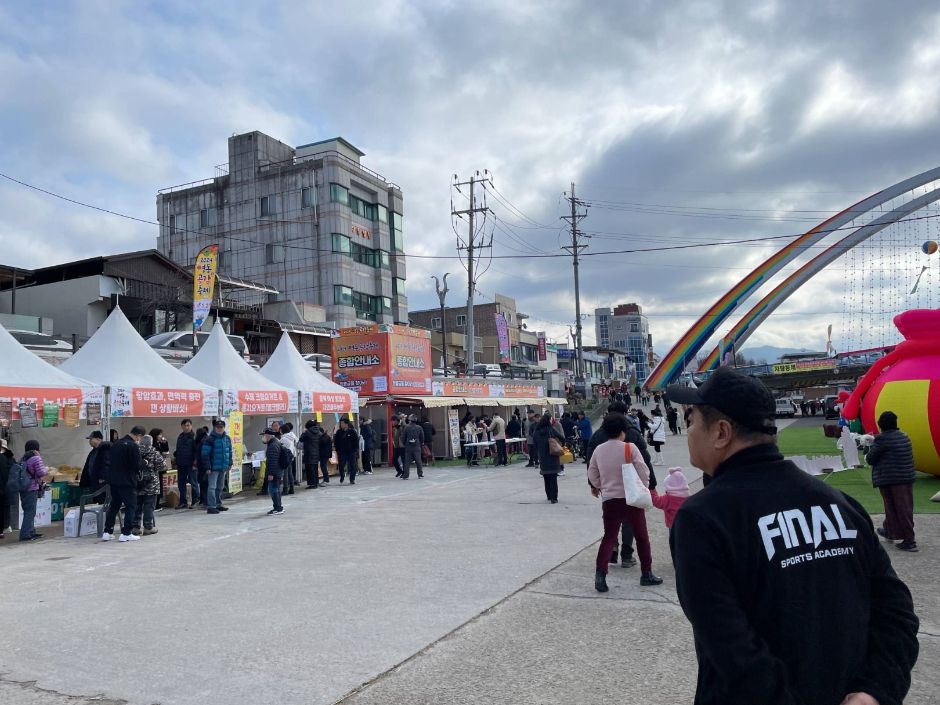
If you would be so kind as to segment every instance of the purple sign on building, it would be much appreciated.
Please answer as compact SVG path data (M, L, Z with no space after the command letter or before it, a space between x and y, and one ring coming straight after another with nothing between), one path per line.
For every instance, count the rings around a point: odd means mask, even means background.
M495 315L495 321L499 347L500 363L507 363L511 362L511 356L509 336L508 326L503 314L499 313Z

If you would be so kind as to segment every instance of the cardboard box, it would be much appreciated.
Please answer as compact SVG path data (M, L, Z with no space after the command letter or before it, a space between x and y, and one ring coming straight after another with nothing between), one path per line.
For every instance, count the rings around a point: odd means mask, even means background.
M70 538L75 538L79 536L97 536L97 518L95 514L86 512L82 518L82 524L79 531L78 523L79 509L68 509L68 511L65 516L64 523L64 536Z

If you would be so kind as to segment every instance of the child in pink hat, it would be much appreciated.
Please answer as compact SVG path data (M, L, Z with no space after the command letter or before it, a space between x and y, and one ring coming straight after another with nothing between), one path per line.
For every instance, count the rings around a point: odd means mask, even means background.
M654 488L650 490L654 506L664 511L665 523L667 527L671 529L676 514L689 495L689 487L681 467L673 467L668 470L668 475L664 482L666 495L659 495Z

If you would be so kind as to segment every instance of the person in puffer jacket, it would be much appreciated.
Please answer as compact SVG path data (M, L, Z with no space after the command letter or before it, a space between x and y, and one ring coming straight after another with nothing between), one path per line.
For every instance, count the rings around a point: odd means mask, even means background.
M878 423L881 433L875 438L865 458L872 467L872 483L881 493L885 509L885 519L882 527L876 530L880 536L890 541L899 541L897 548L915 553L918 549L915 539L913 509L913 484L915 480L915 471L912 445L909 437L899 429L897 415L889 410L879 416Z
M44 483L42 479L47 473L46 467L41 457L39 441L30 440L25 443L25 453L21 460L25 467L30 480L28 488L20 493L22 512L19 534L19 541L27 541L42 537L39 533L35 531L34 524L39 492Z
M143 435L139 441L141 469L141 481L137 488L137 505L135 514L133 534L138 536L155 534L157 531L154 512L160 491L160 473L165 472L165 461L162 455L153 445L153 439L151 435ZM140 528L143 521L143 530Z

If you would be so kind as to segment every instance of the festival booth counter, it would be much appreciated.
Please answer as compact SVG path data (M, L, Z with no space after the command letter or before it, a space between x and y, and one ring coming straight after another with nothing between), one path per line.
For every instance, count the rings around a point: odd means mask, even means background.
M251 367L234 348L220 324L216 323L208 339L189 362L181 368L182 372L210 387L221 390L221 415L228 417L227 430L233 442L233 466L228 479L229 492L236 493L242 490L244 470L248 470L248 477L254 477L253 451L263 450L260 434L270 417L298 413L298 396L296 391L276 383Z
M19 460L28 439L40 442L41 454L50 471L47 481L51 488L37 504L36 526L43 526L63 518L65 507L70 503L69 482L75 470L80 471L87 446L82 439L90 430L81 426L99 426L104 402L104 388L92 381L75 376L42 360L32 352L25 348L0 325L0 429L15 457ZM7 497L11 501L10 514L14 528L19 525L19 498Z
M104 417L104 432L106 437L111 427L122 437L136 424L149 428L159 426L173 449L182 418L189 418L195 427L211 425L211 418L219 414L219 389L202 383L169 364L140 336L120 308L116 308L83 347L61 365L61 369L104 385L108 391ZM161 477L163 489L178 485L171 452L165 456L167 472ZM79 440L79 446L87 453L87 446ZM165 419L167 424L156 420Z
M341 415L345 415L352 420L359 412L359 400L357 394L334 383L315 370L310 365L301 355L285 331L274 352L261 370L262 374L273 382L294 390L299 397L299 408L294 420L295 432L298 438L303 431L303 424L308 420L313 418L322 423L325 429L333 433ZM298 470L303 469L302 453L298 452Z

